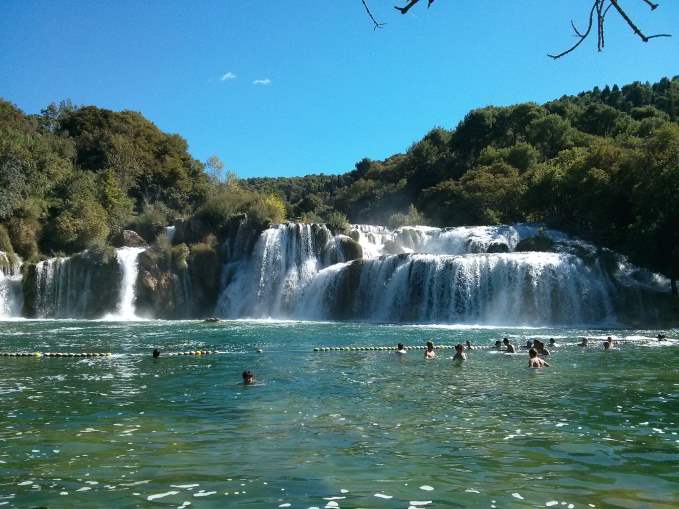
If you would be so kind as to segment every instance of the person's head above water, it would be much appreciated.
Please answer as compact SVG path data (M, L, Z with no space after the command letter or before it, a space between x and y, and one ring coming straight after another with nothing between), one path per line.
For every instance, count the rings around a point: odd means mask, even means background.
M398 343L397 346L397 350L404 350L404 345L402 343Z
M554 338L550 338L549 342L551 346L552 345L555 344L555 340Z
M503 342L505 345L509 344L509 341L507 337L506 336L503 340Z
M534 358L538 356L538 352L535 349L531 348L528 353L530 358Z
M502 343L500 340L498 340L495 342L495 346L497 347L501 347Z
M243 383L246 384L250 384L254 383L254 375L252 371L248 370L247 370L242 373Z
M529 340L527 340L526 345L527 348L531 348L533 344L533 342Z
M603 344L604 349L607 350L610 348L611 344L609 341L605 341Z
M466 341L466 346L469 347L471 346L471 344L469 340Z
M455 346L455 350L458 352L460 352L464 351L464 346L462 344L458 344Z
M427 350L433 350L434 348L433 342L428 340L426 344Z
M157 348L153 350L152 355L154 358L158 358L160 356L160 352Z

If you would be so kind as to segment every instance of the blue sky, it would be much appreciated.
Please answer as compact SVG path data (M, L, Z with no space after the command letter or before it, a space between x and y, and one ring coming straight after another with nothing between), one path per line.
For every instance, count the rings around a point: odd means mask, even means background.
M379 159L404 150L434 126L454 127L470 109L491 104L503 105L530 100L539 102L607 84L648 81L679 74L679 2L666 1L652 14L641 0L626 0L624 4L646 32L675 32L674 37L642 44L617 17L609 17L605 52L597 54L593 38L571 55L555 63L544 54L563 49L573 42L568 19L584 20L591 0L437 0L430 9L418 5L405 17L392 8L399 0L369 0L372 10L387 26L374 32L359 0L81 0L0 0L0 96L35 114L51 102L69 98L75 103L139 111L165 131L180 133L188 140L191 153L201 161L216 153L239 176L284 176L348 171L363 157Z

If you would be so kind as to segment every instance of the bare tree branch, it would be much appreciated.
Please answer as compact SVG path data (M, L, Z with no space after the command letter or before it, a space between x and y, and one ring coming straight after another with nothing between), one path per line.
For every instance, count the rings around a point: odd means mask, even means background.
M548 56L554 59L558 59L575 50L589 35L591 31L593 25L594 13L597 9L597 2L595 2L590 11L588 27L585 32L581 34L576 28L574 23L571 19L571 24L575 32L579 39L575 44L568 49L556 55L548 54Z
M644 35L641 31L629 17L623 9L619 5L617 0L609 0L613 6L637 35L644 41L642 42L648 42L650 39L660 37L671 37L671 34L657 34L649 36ZM651 6L651 10L655 10L658 5L654 4L647 0L641 0Z
M402 13L400 14L406 14L413 6L417 4L420 0L409 0L409 2L403 7L395 6L394 8L399 11ZM428 4L427 7L429 7L433 4L434 0L428 0Z
M410 0L408 4L404 7L394 6L395 9L401 12L401 14L405 14L415 5L420 1L418 0Z
M671 34L662 33L646 36L627 13L620 5L621 0L592 0L592 4L589 15L587 28L584 32L577 28L573 20L571 20L571 27L577 39L573 45L564 51L556 54L547 54L553 59L558 59L570 53L580 46L591 34L596 16L597 50L602 51L605 46L605 25L609 11L617 12L624 21L643 42L647 42L652 39L662 37L671 37ZM393 7L402 14L406 14L422 0L402 0L406 5ZM376 20L367 4L366 0L361 0L365 9L374 25L374 29L381 28L386 23L381 23ZM660 6L651 0L639 0L654 10ZM431 6L435 0L427 0L427 7Z
M620 5L618 0L594 0L589 15L588 29L584 32L579 31L572 20L571 26L578 40L574 45L562 52L557 54L548 54L548 56L554 59L560 58L570 53L578 47L591 33L594 22L594 17L596 12L597 24L597 47L598 51L602 51L605 45L605 23L608 12L612 8L619 14L636 35L640 37L643 42L647 42L651 39L661 37L671 37L671 34L656 34L648 36L644 34ZM649 6L654 11L659 5L649 0L640 0Z
M365 0L361 0L364 7L368 15L372 21L374 25L373 28L375 30L379 28L381 28L387 23L382 23L377 21L370 10Z

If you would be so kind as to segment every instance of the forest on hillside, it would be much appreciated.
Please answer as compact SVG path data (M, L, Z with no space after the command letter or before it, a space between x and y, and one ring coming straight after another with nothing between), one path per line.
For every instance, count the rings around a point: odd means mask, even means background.
M46 256L105 248L116 240L124 229L133 229L152 243L166 225L181 217L200 225L188 240L198 246L214 246L234 217L245 218L256 229L287 219L328 223L333 230L342 230L350 222L452 226L538 221L629 255L633 261L677 279L679 275L679 127L679 76L656 83L606 87L540 104L528 103L505 107L490 106L470 111L454 130L434 128L405 152L380 161L362 159L351 172L339 175L311 175L306 177L237 179L233 174L223 175L223 165L216 157L202 163L189 155L187 142L179 135L164 133L136 111L115 112L91 106L75 106L69 102L49 105L38 115L28 115L9 102L0 100L0 250L34 261Z

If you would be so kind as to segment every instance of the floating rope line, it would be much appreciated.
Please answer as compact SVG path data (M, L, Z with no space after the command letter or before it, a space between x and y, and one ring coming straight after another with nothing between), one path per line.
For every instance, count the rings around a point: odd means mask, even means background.
M382 351L397 352L396 346L320 346L312 348L314 352L349 351ZM659 342L655 339L613 339L613 347L617 344L653 344ZM506 347L504 343L500 349L494 345L472 345L471 350L491 350L504 351ZM581 346L579 342L560 342L555 347L545 343L546 348L551 348L555 349L567 347ZM582 348L593 348L602 345L607 339L588 339L588 344ZM413 346L404 346L404 350L425 350L426 346L417 345ZM445 349L455 349L455 345L435 345L434 350ZM526 345L515 345L516 351L527 350ZM674 342L674 340L666 339L658 343ZM464 343L460 343L465 347L465 351L469 351Z
M112 357L114 354L110 352L0 352L0 357L29 357L40 358L44 357L49 358L84 358L107 357ZM193 351L167 352L162 354L162 356L198 356L219 354L224 353L216 350L197 350ZM129 354L116 354L116 356L127 355L138 356L142 355L147 357L147 354L133 353Z
M199 350L195 351L175 352L170 352L163 354L166 356L183 356L190 355L188 356L212 355L216 354L223 353L216 350L212 351L213 350Z
M0 352L0 356L5 357L110 357L114 354L110 352L81 352L77 353L69 352Z

